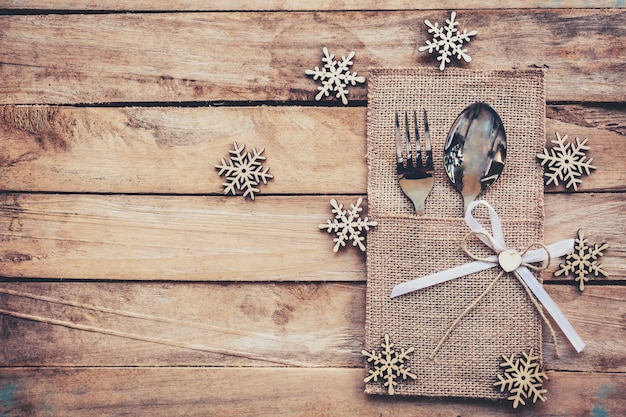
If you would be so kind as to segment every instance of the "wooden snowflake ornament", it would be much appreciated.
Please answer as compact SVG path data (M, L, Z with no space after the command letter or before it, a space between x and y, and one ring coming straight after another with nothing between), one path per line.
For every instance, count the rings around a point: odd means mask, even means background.
M398 384L396 380L401 376L405 381L407 378L416 379L416 375L410 372L410 368L405 366L405 362L408 358L408 355L414 351L413 346L407 349L401 348L400 352L392 349L395 345L391 343L389 335L385 333L384 341L380 346L384 349L379 352L362 350L362 354L367 358L367 362L373 364L373 370L369 370L369 374L364 380L365 384L371 381L377 381L380 379L385 381L383 385L387 388L389 395L395 395L395 388Z
M473 30L469 32L465 29L461 33L457 27L459 23L455 21L456 16L456 12L452 12L450 19L446 19L445 26L439 27L438 23L431 23L428 19L424 21L425 25L429 28L427 33L432 34L432 40L427 40L425 45L418 48L419 52L428 51L428 53L438 52L437 61L441 61L439 68L442 72L450 61L450 57L456 56L457 60L471 61L471 57L467 53L467 49L463 49L463 45L471 40L470 37L476 35L477 31Z
M268 173L269 167L263 168L263 161L267 158L262 155L264 148L258 151L253 148L253 153L247 152L244 153L245 145L240 146L234 142L234 149L229 151L231 156L229 160L222 158L221 163L215 166L219 171L219 175L225 177L226 182L222 184L225 187L224 194L230 194L235 195L240 191L244 198L248 195L253 201L256 195L260 190L256 187L262 182L266 185L268 180L274 177Z
M504 361L499 365L504 369L503 374L497 375L498 381L493 386L500 386L500 392L507 391L510 395L507 399L513 402L513 408L517 408L520 404L525 405L525 400L531 399L535 404L537 400L546 401L544 394L548 391L542 388L543 380L549 379L538 363L539 356L533 356L533 349L530 349L529 353L523 352L521 357L515 358L515 354L509 357L502 355Z
M318 88L319 93L314 97L318 102L323 96L327 97L332 92L336 93L335 97L341 99L344 105L348 104L347 96L348 92L346 88L350 83L353 87L357 83L364 83L366 79L362 76L357 76L356 72L351 73L349 67L353 64L352 59L356 53L353 51L346 57L343 55L341 61L335 60L334 54L330 54L327 48L323 47L324 57L321 59L324 64L321 69L316 66L314 70L306 70L304 74L312 75L314 80L318 80L322 83Z
M359 198L356 203L351 205L351 210L343 210L343 204L339 204L336 199L331 199L330 203L332 207L332 213L336 214L333 220L327 220L327 223L318 225L320 230L325 230L329 233L335 233L336 237L332 240L336 243L332 251L337 252L341 247L345 246L347 241L353 240L353 246L358 246L361 251L365 251L366 247L363 243L365 239L364 232L368 231L370 227L376 226L377 222L368 220L368 217L361 218L359 214L362 210L361 204L363 199Z
M598 260L603 255L603 251L608 248L608 243L596 244L592 247L588 245L588 241L584 236L583 230L579 229L575 240L574 251L567 255L564 263L560 264L558 269L554 274L556 277L561 275L568 276L571 274L575 276L575 281L579 283L579 290L583 292L585 283L589 280L588 275L592 273L596 277L601 276L606 277L606 274Z
M591 164L592 158L586 159L585 152L591 148L585 145L587 137L581 142L576 136L575 141L575 145L567 141L568 135L562 137L556 131L556 140L550 141L555 145L550 149L544 149L542 153L536 155L541 160L541 164L545 170L546 185L553 184L559 186L559 181L563 182L566 188L572 188L577 192L577 185L582 183L581 176L590 174L590 170L597 168Z

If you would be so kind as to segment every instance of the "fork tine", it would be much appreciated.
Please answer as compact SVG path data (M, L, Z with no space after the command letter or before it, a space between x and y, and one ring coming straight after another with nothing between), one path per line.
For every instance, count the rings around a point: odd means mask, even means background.
M415 129L416 155L416 159L418 168L419 167L423 167L422 159L422 155L420 141L420 137L418 128L418 124L417 120L416 111L413 111L413 118Z
M399 170L402 165L403 167L402 144L401 130L400 128L398 112L396 110L395 115L395 125L396 147L396 162Z
M429 126L427 117L427 113L425 109L423 109L424 118L425 134L425 142L426 160L426 164L425 166L427 170L433 170L433 164L431 144L431 140Z
M407 112L405 112L405 123L406 145L406 151L407 167L412 167L413 165L412 153L412 149L410 133L409 129L408 116Z

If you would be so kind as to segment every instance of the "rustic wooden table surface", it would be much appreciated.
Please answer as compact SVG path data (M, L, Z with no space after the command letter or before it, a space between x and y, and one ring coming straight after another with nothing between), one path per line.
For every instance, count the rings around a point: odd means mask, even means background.
M0 0L0 416L476 416L626 416L626 197L625 137L626 133L626 9L622 0L506 1L345 0L339 1L257 0L174 1ZM317 228L329 218L331 197L347 203L366 196L366 85L350 87L349 107L335 100L314 101L317 83L303 73L320 64L322 45L339 55L356 52L352 70L367 77L370 67L437 66L433 56L416 50L429 36L423 20L442 22L455 9L462 27L479 31L468 47L472 64L450 64L473 69L546 68L547 140L557 132L587 139L596 169L573 194L560 187L546 186L546 243L572 237L582 227L592 242L610 244L601 261L609 276L590 281L581 294L572 278L554 278L555 262L543 275L546 288L588 344L586 350L576 355L561 336L559 358L546 337L543 358L553 372L546 385L549 401L513 412L510 404L477 401L367 397L363 392L364 364L362 354L365 308L365 257L351 246L333 254L331 237ZM215 166L235 142L264 149L273 178L253 201L225 195Z

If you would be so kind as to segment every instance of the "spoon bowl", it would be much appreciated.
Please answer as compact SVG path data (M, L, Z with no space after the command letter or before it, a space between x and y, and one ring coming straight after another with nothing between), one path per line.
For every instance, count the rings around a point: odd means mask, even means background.
M505 163L507 146L506 135L501 118L495 110L486 103L476 102L464 109L459 115L453 124L447 136L444 151L444 162L445 170L454 187L462 194L464 202L464 212L466 212L468 204L498 179L502 172Z

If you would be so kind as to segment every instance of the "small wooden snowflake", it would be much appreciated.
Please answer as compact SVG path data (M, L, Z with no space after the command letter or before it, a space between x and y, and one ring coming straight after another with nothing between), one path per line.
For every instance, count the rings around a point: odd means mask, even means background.
M498 381L493 386L500 386L500 392L507 391L510 395L507 399L513 402L513 408L517 408L519 404L525 405L525 399L531 399L535 404L537 400L546 401L544 394L548 391L542 388L543 380L549 379L537 361L539 357L533 355L533 349L530 349L529 353L523 352L521 357L515 358L515 354L508 357L504 355L502 356L504 360L500 365L504 370L503 374L497 375Z
M608 248L608 243L596 244L592 247L588 245L588 240L584 236L583 230L579 229L575 240L574 251L567 255L565 259L565 263L560 264L558 269L554 274L556 277L561 275L568 276L572 273L575 277L575 281L579 282L579 290L583 292L585 283L589 280L588 275L593 273L595 277L601 276L606 277L606 274L598 260L603 255L603 251Z
M556 140L551 141L555 146L550 149L544 149L542 153L536 155L541 160L541 164L545 170L546 185L554 184L558 186L560 181L564 182L566 188L572 188L577 192L577 185L582 183L581 176L590 174L590 170L597 168L591 164L592 158L586 159L585 152L591 148L585 145L587 137L581 142L576 136L575 141L575 145L570 142L566 142L568 135L562 137L556 131Z
M348 102L347 96L348 92L346 88L350 83L353 87L357 83L364 83L366 79L362 76L357 76L356 72L351 73L349 67L353 64L352 59L356 53L353 51L346 57L343 55L341 61L335 60L334 54L330 54L327 48L323 47L324 57L321 59L324 64L321 69L316 66L314 70L305 70L305 74L312 75L314 80L318 80L322 83L318 88L319 93L314 97L318 101L325 96L329 96L330 92L336 92L335 97L341 99L343 104L347 106Z
M408 378L417 379L416 375L410 372L410 368L405 366L405 362L408 358L408 355L414 351L413 346L407 349L401 348L400 352L391 349L395 346L392 342L391 344L389 335L385 333L384 341L380 346L384 349L379 352L362 350L362 354L367 357L367 363L373 363L373 370L368 370L369 374L364 380L365 384L371 381L378 381L379 378L385 381L383 386L387 387L389 395L395 395L395 388L398 384L396 380L401 377L405 380Z
M336 214L333 220L327 220L327 223L319 225L319 229L325 230L329 233L335 233L336 237L332 240L336 243L332 251L337 252L341 247L345 246L347 241L352 240L354 246L358 246L361 251L365 251L366 247L363 243L365 237L362 233L368 231L370 227L376 226L377 222L368 220L368 217L361 218L359 214L362 210L361 204L363 199L359 198L355 204L351 204L351 210L343 210L343 204L339 204L336 199L331 199L330 203L332 207L332 213Z
M230 194L235 195L239 192L243 192L243 197L249 196L253 201L257 192L261 191L256 187L262 182L266 185L268 180L274 177L268 173L269 167L263 168L263 161L267 158L262 155L264 148L258 151L253 148L253 153L247 152L244 153L245 145L240 146L234 142L234 149L229 151L231 156L229 160L222 158L221 164L215 166L219 171L219 175L225 177L226 182L222 184L225 187L224 194Z
M457 27L460 24L455 20L456 16L456 12L452 12L450 19L446 19L445 26L439 27L438 23L431 23L428 19L424 21L425 25L429 28L427 33L432 34L432 40L427 40L425 45L418 48L419 52L427 51L430 53L436 52L440 55L436 58L440 63L439 68L442 72L450 61L450 57L455 57L459 60L463 59L467 62L471 62L471 58L467 53L467 49L463 48L464 44L470 41L470 37L476 35L477 31L473 30L469 32L465 29L461 33Z

